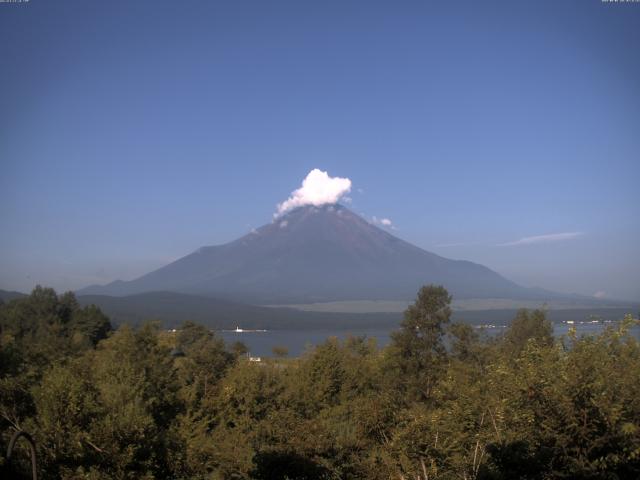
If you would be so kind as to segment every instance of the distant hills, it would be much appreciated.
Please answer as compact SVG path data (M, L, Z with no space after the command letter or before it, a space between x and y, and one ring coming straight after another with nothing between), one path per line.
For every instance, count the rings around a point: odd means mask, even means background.
M232 329L238 326L247 329L281 329L314 330L330 329L335 330L390 328L397 328L403 316L402 312L359 313L337 312L303 311L291 308L278 308L255 306L206 297L168 292L152 292L129 296L117 297L90 295L79 296L78 300L83 305L96 304L117 324L127 323L136 324L152 319L158 320L167 328L175 328L186 320L194 321L215 329ZM625 314L636 312L639 306L600 307L594 305L584 307L551 309L548 313L549 319L555 322L569 320L582 321L595 316L603 319L620 320ZM514 318L517 308L498 308L477 310L454 310L452 320L475 324L489 323L499 325L506 325Z
M0 301L7 302L14 299L26 297L27 295L23 293L19 292L13 291L0 290Z
M125 296L160 291L212 297L250 304L280 304L325 302L347 300L411 300L420 286L431 283L442 284L457 298L496 298L549 300L563 296L540 289L524 288L482 265L467 261L447 259L412 245L371 224L342 205L335 204L318 207L308 206L298 208L247 235L224 245L204 247L174 262L131 281L116 281L106 285L94 285L77 291L79 295Z
M96 304L106 313L114 324L129 324L136 325L148 320L159 320L164 328L175 328L188 319L215 329L233 329L237 326L247 329L339 330L350 330L393 329L399 325L402 315L400 311L372 313L334 312L326 311L304 311L291 308L278 308L255 306L207 297L170 292L151 292L127 296L81 295L76 298L83 305ZM594 316L604 319L617 320L622 318L624 314L638 312L640 305L600 306L595 305L570 308L551 308L548 314L550 321L576 320L586 320ZM515 316L517 308L492 308L473 310L454 310L452 320L476 324L490 324L501 325L508 324ZM14 299L26 298L25 294L0 290L0 300L7 302Z
M267 328L272 329L285 329L289 328L310 329L343 327L356 328L397 325L402 317L402 313L371 313L367 314L349 313L308 312L287 308L261 307L212 298L169 292L152 292L120 297L94 295L82 295L77 298L82 305L94 304L98 306L116 323L138 324L146 320L160 320L164 326L171 328L176 327L186 320L194 321L215 329L232 329L238 326L251 329Z

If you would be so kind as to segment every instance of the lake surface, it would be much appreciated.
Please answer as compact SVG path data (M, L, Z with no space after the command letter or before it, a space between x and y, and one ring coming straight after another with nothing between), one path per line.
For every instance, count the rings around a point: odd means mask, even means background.
M241 332L227 331L216 332L229 344L238 341L243 342L249 349L251 356L268 357L273 356L272 349L277 346L286 347L289 352L289 356L298 356L311 346L320 344L330 337L336 337L343 340L349 336L363 336L376 339L378 346L382 347L389 343L391 332L397 328L385 328L361 329L287 330L250 331ZM556 336L566 335L571 327L575 327L578 335L593 335L599 333L608 326L615 326L615 323L577 323L573 324L561 323L554 324L554 332ZM492 326L483 328L487 335L498 335L504 331L504 326ZM640 326L636 326L631 329L634 336L640 340Z

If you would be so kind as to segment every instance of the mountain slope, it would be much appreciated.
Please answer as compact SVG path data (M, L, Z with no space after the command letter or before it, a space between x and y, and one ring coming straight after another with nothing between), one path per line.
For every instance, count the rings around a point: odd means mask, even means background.
M456 298L543 298L548 292L520 287L484 266L466 261L450 260L418 248L371 224L341 205L327 205L320 207L303 207L296 209L253 232L227 244L202 248L168 265L129 282L117 281L104 286L92 286L77 292L81 294L125 295L156 291L165 291L214 296L251 303L304 303L341 300L368 299L412 299L420 285L431 283L443 284Z

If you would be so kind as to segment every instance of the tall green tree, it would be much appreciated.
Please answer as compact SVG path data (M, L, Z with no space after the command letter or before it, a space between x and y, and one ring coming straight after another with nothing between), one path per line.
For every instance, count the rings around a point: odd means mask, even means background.
M517 313L511 324L505 334L504 345L505 350L512 356L518 356L526 346L529 341L533 341L542 346L549 346L554 344L553 327L550 321L546 318L546 311L539 309L533 310L532 312L526 309L521 309Z
M441 286L430 285L422 287L418 293L415 303L407 308L399 331L394 332L391 337L390 363L393 367L393 375L399 381L399 386L405 393L408 399L417 400L423 400L431 398L436 382L442 375L446 366L447 354L443 340L445 332L445 326L449 323L451 315L451 297L445 288Z

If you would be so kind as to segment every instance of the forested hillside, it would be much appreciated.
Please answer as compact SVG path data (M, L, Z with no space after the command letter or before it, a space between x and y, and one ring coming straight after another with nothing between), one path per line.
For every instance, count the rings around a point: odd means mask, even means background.
M175 333L166 332L151 322L134 329L123 325L114 332L108 318L95 306L80 307L73 294L58 295L51 289L36 288L28 298L12 300L0 305L0 478L18 474L30 478L26 443L19 443L11 465L3 455L14 432L24 429L35 439L40 478L89 479L399 479L635 479L640 477L640 344L627 330L634 321L630 317L597 337L555 339L544 311L520 311L502 337L486 340L468 325L450 322L450 297L444 288L432 286L421 289L414 305L408 308L388 347L378 348L373 340L356 337L342 342L331 338L299 358L279 358L250 363L241 344L226 345L210 329L187 322Z

